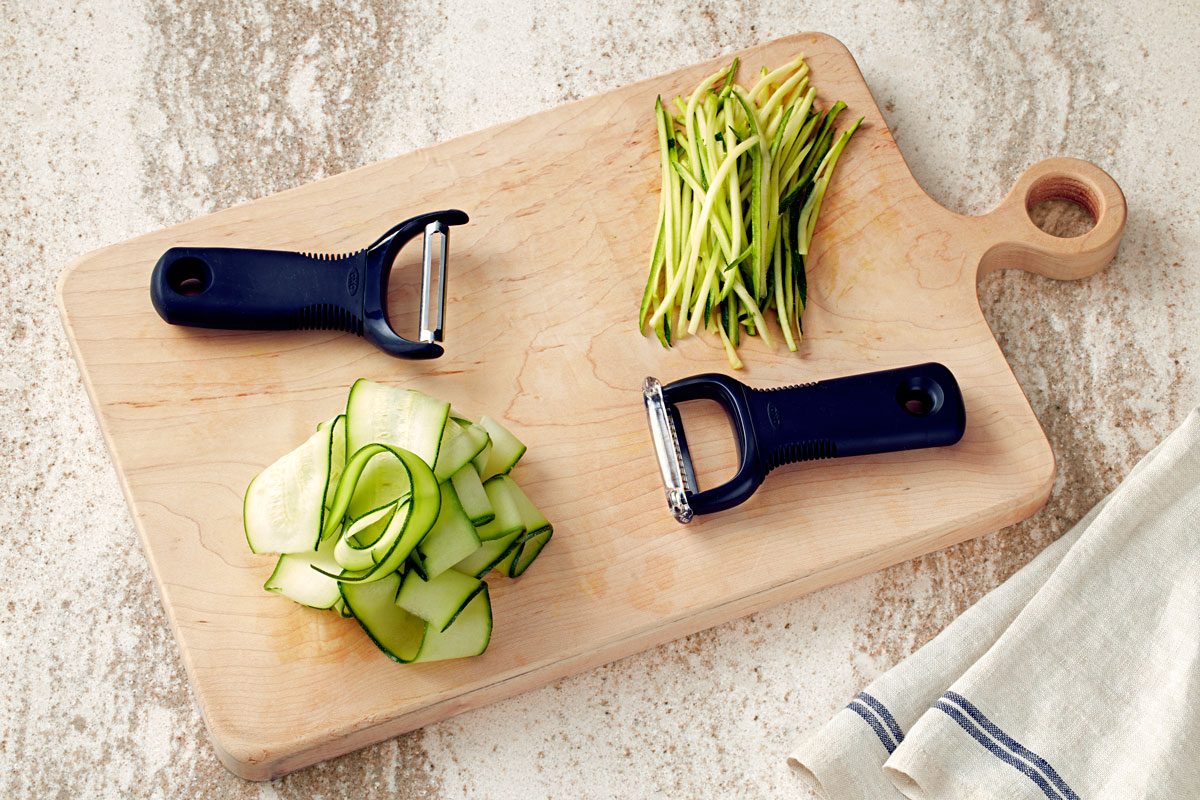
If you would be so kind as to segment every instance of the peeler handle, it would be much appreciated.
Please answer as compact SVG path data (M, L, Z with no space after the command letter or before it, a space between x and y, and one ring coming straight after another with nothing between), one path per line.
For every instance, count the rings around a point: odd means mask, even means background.
M815 383L769 390L750 389L746 394L760 458L765 471L797 461L860 455L951 445L960 440L965 430L965 409L959 386L950 370L937 362L821 381Z
M161 317L172 324L209 328L271 330L296 329L331 329L363 334L362 303L366 251L338 256L311 255L293 252L255 249L178 247L167 250L155 265L151 280L151 301Z

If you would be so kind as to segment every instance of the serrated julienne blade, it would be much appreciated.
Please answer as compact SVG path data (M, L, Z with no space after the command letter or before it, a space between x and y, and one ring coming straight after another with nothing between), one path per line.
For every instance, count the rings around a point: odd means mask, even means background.
M675 427L668 411L661 384L656 378L647 377L643 384L643 394L651 435L659 465L669 508L677 521L685 524L691 521L693 512L687 499L688 485L685 476L684 461Z

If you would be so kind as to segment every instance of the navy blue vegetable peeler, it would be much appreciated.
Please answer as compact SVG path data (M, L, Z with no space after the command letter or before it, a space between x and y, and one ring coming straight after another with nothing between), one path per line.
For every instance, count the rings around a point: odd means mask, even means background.
M361 336L391 356L416 359L441 357L444 320L449 227L467 223L468 215L458 209L419 215L394 226L363 250L341 256L254 249L180 247L167 250L156 264L151 279L151 299L158 314L170 324L208 328L267 330L302 329L344 330ZM422 271L419 342L399 335L390 324L387 311L387 294L391 269L400 250L417 235L423 235Z
M924 364L768 390L753 389L728 376L714 373L693 376L665 385L649 376L642 386L652 436L670 510L680 523L689 523L695 515L724 511L748 500L772 469L792 462L953 445L963 437L966 421L963 399L954 375L941 363ZM722 485L703 490L699 489L677 403L703 399L717 402L730 417L738 444L739 460L735 476Z

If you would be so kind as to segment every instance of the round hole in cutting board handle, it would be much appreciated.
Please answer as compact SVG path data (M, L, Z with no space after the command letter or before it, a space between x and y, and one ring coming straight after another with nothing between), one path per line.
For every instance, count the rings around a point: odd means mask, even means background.
M944 394L940 386L937 382L924 377L914 377L899 386L896 395L896 401L907 413L913 416L923 417L933 413L940 409L944 399Z
M173 291L183 296L195 296L201 294L209 288L212 282L212 272L207 263L199 258L189 256L185 256L171 263L167 269L167 282Z
M1100 204L1091 189L1078 180L1062 175L1048 175L1040 178L1031 185L1026 197L1026 209L1033 224L1046 233L1061 238L1072 238L1084 235L1095 227Z

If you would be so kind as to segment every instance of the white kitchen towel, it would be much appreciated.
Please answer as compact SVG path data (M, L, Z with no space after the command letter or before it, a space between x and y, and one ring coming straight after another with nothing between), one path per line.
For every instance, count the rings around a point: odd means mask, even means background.
M1011 800L1106 800L1120 798L1200 798L1200 412L1192 411L1181 427L1142 460L1114 492L1033 561L959 617L936 638L868 686L835 717L798 743L790 761L818 794L830 800L970 800L977 797Z

